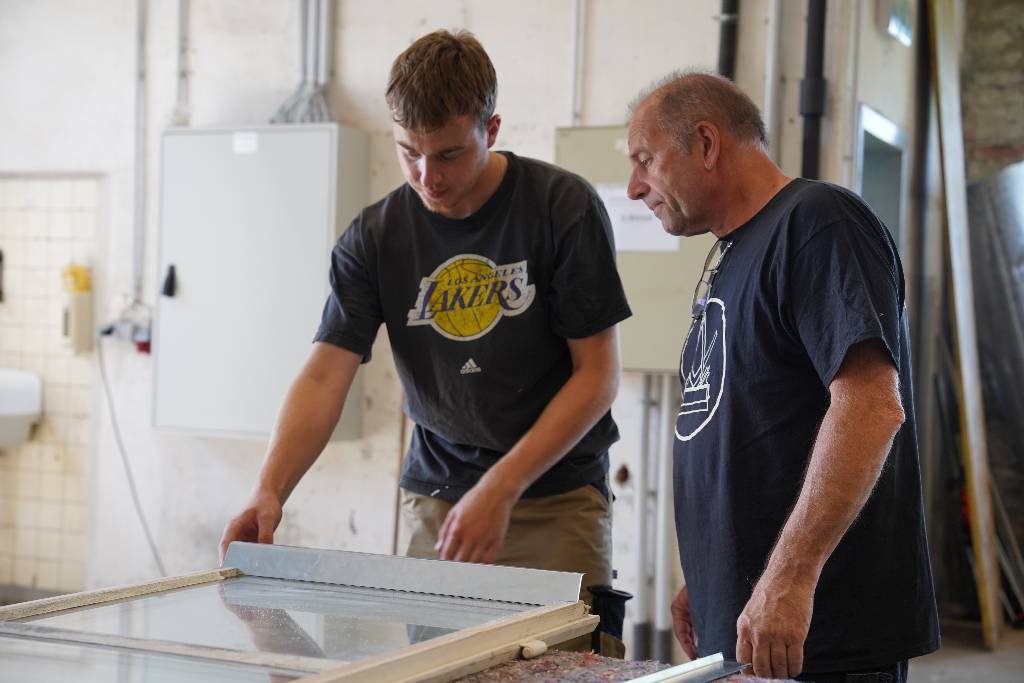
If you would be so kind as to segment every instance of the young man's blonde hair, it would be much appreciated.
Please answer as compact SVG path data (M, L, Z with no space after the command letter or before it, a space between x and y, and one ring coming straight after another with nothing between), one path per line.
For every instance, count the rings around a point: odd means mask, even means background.
M479 41L470 32L461 30L453 33L443 29L421 37L395 59L391 69L386 95L386 100L395 122L406 129L424 132L436 130L447 124L454 116L469 115L484 127L494 113L497 91L496 74L492 63Z

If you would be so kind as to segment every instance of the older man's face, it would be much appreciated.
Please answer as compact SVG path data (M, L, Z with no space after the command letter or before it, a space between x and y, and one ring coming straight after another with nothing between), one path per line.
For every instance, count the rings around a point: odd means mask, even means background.
M654 106L649 103L641 106L629 126L628 143L632 171L627 191L629 198L642 200L660 220L666 232L674 235L689 236L703 234L710 229L701 207L703 196L704 168L696 146L688 153L684 153L670 136L657 124Z

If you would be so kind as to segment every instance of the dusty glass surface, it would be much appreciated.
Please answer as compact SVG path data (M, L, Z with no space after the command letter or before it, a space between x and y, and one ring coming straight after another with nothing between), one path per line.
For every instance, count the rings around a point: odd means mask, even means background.
M526 605L375 589L243 576L218 582L22 620L49 627L160 640L245 651L258 651L348 661L396 649L454 631L500 619L531 608Z
M237 664L223 664L209 661L130 651L123 651L26 640L0 636L0 683L68 683L108 683L112 681L131 681L137 683L177 683L184 680L193 683L283 683L299 678L302 674Z

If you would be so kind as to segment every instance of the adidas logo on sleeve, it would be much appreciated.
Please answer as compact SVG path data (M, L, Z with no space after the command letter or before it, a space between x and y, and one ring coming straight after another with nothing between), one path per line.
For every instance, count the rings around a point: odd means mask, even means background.
M483 372L482 370L471 357L462 367L460 371L460 374L464 375Z

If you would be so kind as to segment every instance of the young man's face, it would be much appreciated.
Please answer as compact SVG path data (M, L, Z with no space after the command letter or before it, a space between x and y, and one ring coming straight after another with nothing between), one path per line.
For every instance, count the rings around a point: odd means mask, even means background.
M474 118L465 115L453 117L440 129L428 132L413 131L393 123L393 129L399 161L406 181L415 190L427 209L449 218L465 218L477 210L488 197L481 197L481 181L489 161L489 148L494 144L500 125L500 117L494 114L484 127Z
M658 125L653 106L647 105L638 110L629 128L628 142L632 171L627 189L629 198L642 200L660 220L666 232L679 236L690 236L706 233L709 227L702 205L705 194L703 166L697 144L693 144L690 153L683 152L669 134Z

